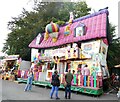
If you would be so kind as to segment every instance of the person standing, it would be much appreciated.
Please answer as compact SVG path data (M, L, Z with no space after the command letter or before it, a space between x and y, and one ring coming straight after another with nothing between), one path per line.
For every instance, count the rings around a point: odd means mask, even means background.
M27 83L25 87L24 91L28 91L32 89L32 82L34 77L33 73L33 69L30 68L28 72L28 76Z
M87 86L88 76L90 75L90 71L87 64L85 65L83 71L84 69L84 86Z
M68 99L66 98L70 99L71 97L71 83L73 78L73 74L72 74L70 69L69 69L67 74L65 76L65 80L67 84L66 83L65 90L65 98Z
M53 96L55 90L56 91L55 96L56 94L56 99L60 99L58 96L58 92L60 84L59 75L58 76L58 71L55 70L53 75L52 76L52 82L51 80L52 88L50 93L50 97L52 100Z
M111 79L112 83L113 86L114 84L115 79L115 75L116 74L112 73L111 77L112 81Z
M84 69L84 75L88 77L90 75L90 71L87 64L85 65L83 71Z

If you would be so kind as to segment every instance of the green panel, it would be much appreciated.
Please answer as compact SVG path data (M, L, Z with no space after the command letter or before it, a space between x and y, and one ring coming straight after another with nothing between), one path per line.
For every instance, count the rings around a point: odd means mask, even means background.
M74 77L74 83L76 86L76 79L77 79L75 74Z
M96 82L96 75L94 75L94 87L96 88L97 83Z

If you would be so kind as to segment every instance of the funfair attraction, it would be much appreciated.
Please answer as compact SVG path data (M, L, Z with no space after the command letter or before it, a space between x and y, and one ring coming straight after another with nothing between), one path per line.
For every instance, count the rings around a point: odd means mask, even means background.
M89 94L100 95L103 93L104 81L105 80L109 78L109 74L107 66L107 62L106 60L109 41L109 34L108 30L109 22L108 17L109 13L107 9L103 9L99 11L92 14L87 15L80 18L74 19L73 15L71 12L69 22L66 22L66 24L62 26L58 26L56 23L50 22L50 24L46 25L45 31L46 32L41 34L39 33L37 37L28 45L31 49L31 62L33 62L34 67L34 79L33 84L38 85L48 86L51 87L51 77L54 70L58 70L61 84L59 87L64 89L64 77L69 68L74 75L74 78L73 78L71 90ZM21 79L22 81L26 81L27 75L27 71L23 71L21 70L19 74L21 75ZM88 65L88 68L83 69L86 64Z

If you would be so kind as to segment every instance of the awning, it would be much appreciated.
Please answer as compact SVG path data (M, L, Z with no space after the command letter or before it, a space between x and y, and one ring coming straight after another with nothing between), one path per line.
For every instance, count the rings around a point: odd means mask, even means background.
M116 65L113 67L117 68L120 68L120 64Z
M7 58L2 60L6 61L13 61L19 59L17 58Z

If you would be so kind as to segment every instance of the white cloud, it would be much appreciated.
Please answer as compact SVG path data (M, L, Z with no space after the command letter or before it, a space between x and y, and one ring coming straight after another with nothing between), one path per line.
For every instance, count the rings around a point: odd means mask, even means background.
M7 36L7 34L9 31L7 28L7 26L8 22L12 20L12 17L17 17L20 13L21 15L21 13L23 9L24 8L28 10L32 9L32 7L30 3L28 2L31 0L1 0L0 3L0 14L1 12L0 19L0 24L1 22L0 26L1 24L0 29L0 36L1 34L0 39L0 52L2 50L3 44L4 42L5 44L5 40Z
M98 0L100 1L96 0L84 0L87 2L88 6L97 11L100 9L102 9L106 7L110 7L108 8L109 14L109 16L110 22L116 25L118 25L118 1L120 0Z
M96 11L100 10L98 9L104 9L102 8L108 7L109 15L109 22L116 26L116 33L117 35L115 36L118 36L118 4L119 0L85 0L89 7L90 7Z

